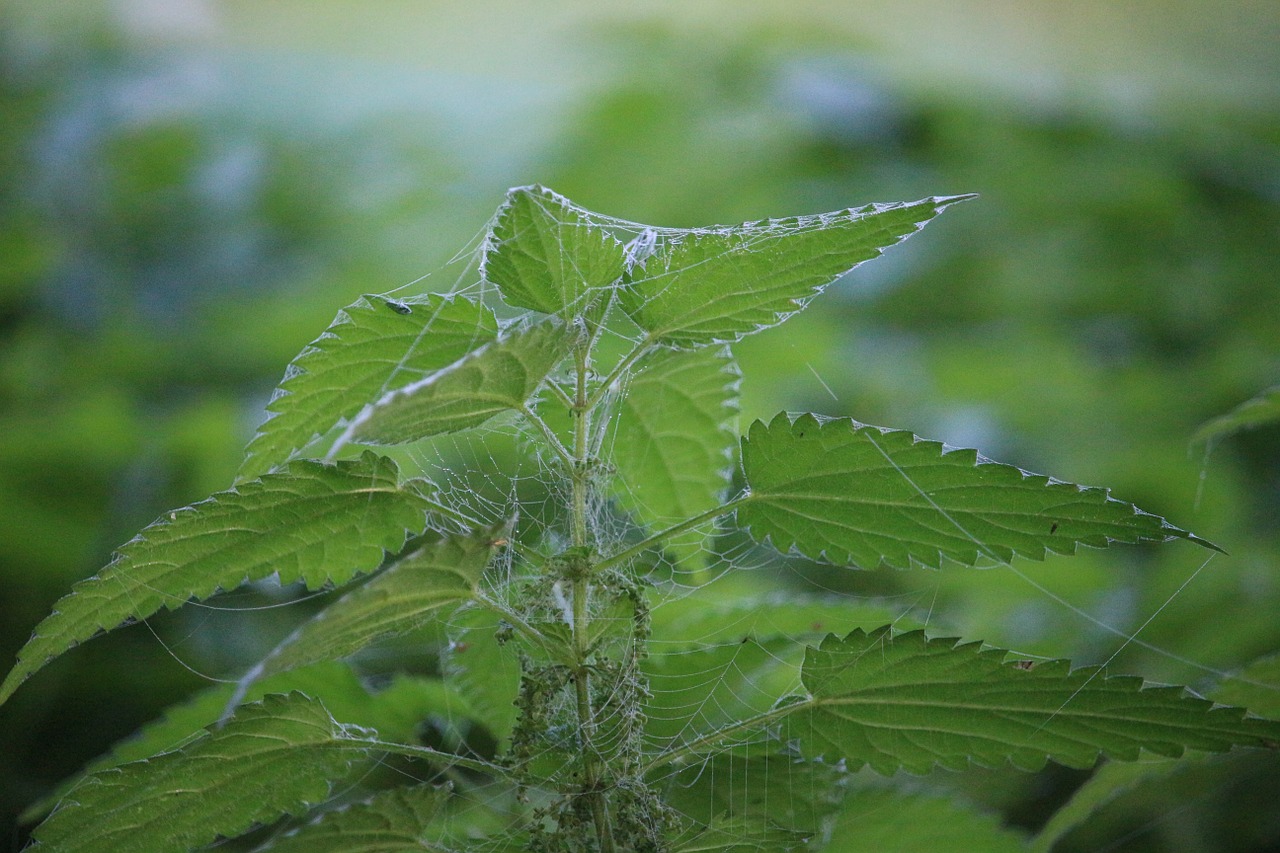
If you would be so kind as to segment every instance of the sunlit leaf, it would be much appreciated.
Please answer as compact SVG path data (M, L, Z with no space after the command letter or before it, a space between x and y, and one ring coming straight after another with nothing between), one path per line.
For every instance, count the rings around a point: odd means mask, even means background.
M894 635L886 628L868 634L858 630L842 639L832 636L806 654L802 679L811 696L794 707L787 719L788 736L800 739L805 755L838 758L888 774L900 769L922 774L937 766L959 769L972 763L996 767L1007 761L1022 769L1037 770L1049 759L1073 767L1090 767L1100 755L1127 761L1136 760L1143 751L1176 758L1187 749L1218 752L1237 746L1262 746L1280 740L1280 723L1246 716L1243 709L1224 706L1190 695L1181 687L1143 687L1141 678L1106 675L1095 666L1071 670L1067 661L1027 662L1007 661L1008 651L947 639L927 640L921 631Z
M710 510L721 502L728 483L734 439L732 424L736 413L738 374L728 353L661 351L649 356L628 385L609 440L610 460L618 472L612 489L620 504L641 523L659 530ZM693 532L663 545L680 560L695 557L701 550L706 535Z
M386 394L355 417L338 444L350 441L369 444L398 444L477 426L503 412L520 409L565 357L577 338L573 328L557 321L546 321L505 333L503 337L442 370Z
M541 186L527 186L509 191L484 248L482 274L496 286L508 304L570 319L585 307L584 300L615 283L622 276L624 260L622 244L610 234L589 222L586 213L567 199Z
M622 301L631 318L655 340L681 348L737 340L746 335L776 325L806 306L811 299L844 274L912 234L948 206L972 196L954 196L900 204L874 205L830 213L684 231L659 230L653 253L630 272Z
M319 702L297 694L268 696L262 703L246 706L222 729L212 729L183 749L96 773L79 785L35 832L36 848L69 853L166 853L198 847L223 836L235 836L259 822L270 821L284 814L298 814L328 798L333 780L340 778L350 764L366 752L358 732L355 737L335 721Z
M946 559L970 566L983 560L1005 564L1016 555L1042 560L1047 552L1071 555L1079 544L1103 548L1112 542L1162 541L1178 537L1213 546L1157 516L1111 497L1107 489L1077 486L987 460L975 452L917 438L909 432L884 430L845 419L822 421L812 415L778 416L769 425L756 421L742 445L743 466L751 495L737 510L738 523L784 552L792 549L812 558L871 569L884 565L905 569L914 565L937 567Z
M280 470L161 517L120 548L112 562L98 575L76 584L55 606L54 612L38 625L0 689L0 702L8 698L21 682L49 660L102 631L252 581L276 575L282 583L304 582L309 588L343 584L360 573L376 569L387 551L400 548L409 533L420 530L425 521L426 504L416 491L400 486L394 463L368 452L360 460L327 464L301 459Z
M362 408L393 389L416 382L497 338L497 324L491 311L478 302L459 296L432 295L399 299L367 295L340 311L331 326L294 359L267 407L268 418L248 446L239 476L244 479L255 477L284 461L317 436L357 414Z

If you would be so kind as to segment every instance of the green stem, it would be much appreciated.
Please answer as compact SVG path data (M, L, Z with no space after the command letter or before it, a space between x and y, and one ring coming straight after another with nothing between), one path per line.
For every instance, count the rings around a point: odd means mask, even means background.
M752 498L750 494L742 494L728 502L650 536L637 544L596 564L595 571L599 572L613 567L635 557L652 547L664 541L701 525L709 521L728 514Z
M601 771L596 753L596 723L590 695L589 644L589 626L590 566L575 566L572 578L572 635L575 663L572 671L581 741L584 782L583 793L588 799L595 827L600 853L614 853L613 833L604 792L600 789ZM580 555L585 554L588 541L587 509L590 474L588 467L588 427L593 406L587 394L591 338L575 350L576 382L574 404L572 410L574 421L573 455L570 470L572 481L572 543Z
M654 344L651 337L646 337L621 360L596 388L587 403L588 407L593 407L598 404L611 387L628 368L653 348Z
M542 434L551 448L561 460L572 469L575 461L574 457L545 422L531 409L525 404L520 410L527 420L535 426Z

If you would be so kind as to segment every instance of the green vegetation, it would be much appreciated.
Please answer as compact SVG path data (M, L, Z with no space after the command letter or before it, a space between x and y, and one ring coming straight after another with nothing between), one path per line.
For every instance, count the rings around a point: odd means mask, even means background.
M35 849L138 852L189 849L245 834L255 850L660 851L848 849L841 833L857 838L863 794L877 799L880 830L906 840L919 818L916 794L889 795L856 771L865 766L884 776L977 766L1041 770L1050 759L1068 767L1280 744L1280 723L1139 679L899 629L862 604L793 592L754 602L735 585L750 564L733 531L774 548L856 570L991 566L1121 542L1206 541L1103 491L1053 480L903 432L806 414L756 421L739 444L730 430L738 392L731 345L793 317L841 276L912 234L962 196L709 228L657 228L601 216L537 185L509 191L474 255L475 281L456 293L363 296L289 366L234 488L163 516L119 549L111 564L55 604L0 687L0 703L46 663L102 632L268 577L314 589L348 587L233 684L209 689L71 784L35 834ZM359 681L361 654L394 637L420 643L436 673L399 672L388 687ZM653 614L686 598L769 615L728 638L704 617L655 621ZM1017 832L968 819L943 844L1021 845ZM463 445L492 454L487 495L468 485ZM341 661L353 669L299 691L287 678ZM370 782L371 769L393 756L407 762L400 778ZM440 722L426 738L393 719ZM964 814L958 802L930 805Z

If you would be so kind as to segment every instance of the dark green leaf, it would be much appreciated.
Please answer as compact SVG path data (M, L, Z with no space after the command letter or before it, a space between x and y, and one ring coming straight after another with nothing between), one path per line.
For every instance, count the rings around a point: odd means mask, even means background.
M962 850L966 853L1014 853L1027 850L1024 838L1016 831L1003 827L996 816L981 813L954 800L900 791L868 788L854 791L848 795L832 830L829 842L819 849L824 853L919 853L923 851Z
M509 190L504 205L499 209L493 229L484 247L482 274L497 287L508 304L570 319L583 311L588 300L614 285L622 275L624 261L622 244L610 234L588 221L585 211L551 190L536 185Z
M168 513L120 548L112 562L99 575L81 582L55 605L54 612L38 625L0 689L0 701L6 700L23 680L49 660L99 633L136 619L276 574L283 584L301 580L310 588L345 583L357 574L378 568L386 551L397 549L425 523L426 503L414 490L400 487L395 463L368 452L360 460L327 464L303 460L191 506Z
M873 205L831 213L685 231L658 231L654 252L630 272L628 285L623 291L623 305L634 320L655 341L682 348L737 340L746 335L776 325L798 311L836 279L914 233L946 207L972 196L955 196L901 204Z
M916 564L937 568L945 558L970 566L984 559L1005 564L1016 555L1042 560L1047 552L1070 554L1081 544L1102 548L1114 541L1131 543L1182 538L1215 547L1158 517L1111 497L1107 489L1077 486L987 460L975 452L917 438L909 432L884 430L845 419L821 421L811 414L793 419L782 413L767 425L757 420L743 444L742 460L751 495L737 508L738 523L784 552L793 549L809 557L871 569L883 565L904 569Z
M366 752L359 739L364 733L349 734L318 702L296 694L268 696L262 703L243 707L224 728L210 730L183 749L93 774L74 790L36 831L37 849L50 849L65 853L170 853L212 843L218 836L235 836L259 822L270 821L284 814L298 814L328 798L332 782L342 777L349 765Z
M445 367L496 338L497 326L492 311L465 297L432 295L398 300L366 295L340 312L328 329L294 359L267 407L268 417L248 446L240 478L253 478L286 460L317 436L339 423L355 416L362 408L395 388L410 384Z
M993 767L1008 761L1025 770L1040 769L1049 758L1072 767L1089 767L1102 755L1126 761L1135 761L1144 750L1158 755L1179 757L1185 749L1223 752L1234 746L1261 746L1280 740L1280 723L1246 716L1243 709L1215 705L1178 687L1143 687L1141 678L1106 675L1097 668L1070 669L1067 661L1005 662L1008 652L947 639L927 640L921 631L896 635L883 629L868 634L857 630L842 640L833 636L806 654L802 678L810 696L787 716L788 736L800 739L804 754L867 764L886 775L900 769L922 774L937 765L959 769L972 762Z
M272 842L268 849L274 853L425 853L451 853L452 848L434 843L426 837L428 828L449 795L449 788L420 785L414 787L393 789L379 794L370 801L321 815L317 820Z

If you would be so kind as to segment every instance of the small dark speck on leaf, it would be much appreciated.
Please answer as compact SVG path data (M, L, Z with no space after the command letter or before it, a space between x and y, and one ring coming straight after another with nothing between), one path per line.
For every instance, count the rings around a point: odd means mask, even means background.
M1052 535L1057 531L1059 525L1056 522L1051 524L1049 533Z
M1021 670L1030 670L1035 666L1035 662L1030 660L1021 660L1014 663L1015 667Z
M385 303L387 307L399 314L406 315L412 313L412 308L408 305L402 302L388 299Z

